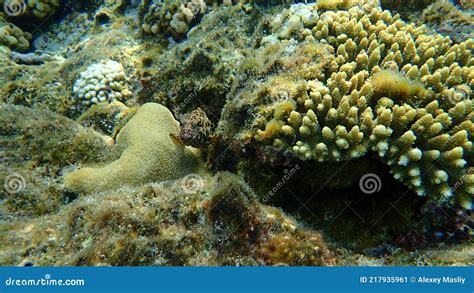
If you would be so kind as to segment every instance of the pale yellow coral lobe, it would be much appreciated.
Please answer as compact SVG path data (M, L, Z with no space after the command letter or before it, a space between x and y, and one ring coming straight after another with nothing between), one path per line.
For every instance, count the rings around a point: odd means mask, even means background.
M101 168L84 168L65 175L64 182L67 189L83 193L116 189L126 185L135 186L151 182L178 178L195 171L198 165L196 156L193 149L175 142L171 136L178 136L180 128L178 123L167 108L159 104L153 103L148 103L141 106L135 115L123 128L117 137L117 146L124 149L119 159Z
M427 91L422 83L418 81L414 81L404 77L398 72L387 70L382 70L372 75L370 81L374 95L381 97L388 97L395 100L405 100L409 98L413 98L417 97L421 98L427 95Z

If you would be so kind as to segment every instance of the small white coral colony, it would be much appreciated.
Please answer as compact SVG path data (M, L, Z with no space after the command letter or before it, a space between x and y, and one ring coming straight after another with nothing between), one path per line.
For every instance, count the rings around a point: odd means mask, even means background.
M79 77L74 84L73 91L74 97L76 101L76 106L79 111L101 102L123 101L130 97L132 93L128 88L128 81L123 66L118 62L111 60L105 60L98 63L92 64L83 72L79 76Z
M286 39L290 38L291 34L298 32L303 30L310 25L315 25L319 18L317 11L313 9L311 9L314 4L310 5L300 3L298 4L293 4L288 10L288 15L277 14L271 22L270 25L272 29L275 33L265 37L262 40L262 44L270 43L274 43L278 41L278 39ZM309 29L306 33L311 36L311 31Z

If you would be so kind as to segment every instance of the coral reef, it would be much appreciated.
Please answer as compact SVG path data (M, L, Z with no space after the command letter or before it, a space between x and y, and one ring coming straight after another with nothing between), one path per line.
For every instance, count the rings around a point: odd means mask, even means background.
M277 162L286 157L323 162L339 162L360 158L373 151L390 166L394 176L420 195L428 195L433 201L444 201L456 198L465 208L471 209L474 178L471 173L473 124L472 101L468 96L473 86L473 39L456 45L447 37L439 35L428 35L426 29L402 22L399 16L369 5L344 10L321 12L317 21L302 22L299 30L286 37L277 34L286 24L285 20L294 12L291 8L274 17L272 31L281 41L259 49L267 52L271 49L279 54L283 69L261 74L259 80L246 86L226 105L220 126L223 137L230 138L229 142L246 151L255 149ZM277 49L282 46L291 48L284 51ZM464 182L459 188L455 187L459 181ZM308 9L315 9L313 5L308 5Z
M30 41L32 37L28 32L24 32L21 28L7 21L0 15L0 45L4 45L8 47L13 50L16 50L22 52L28 50L30 46Z
M203 190L185 195L181 181L147 185L135 188L126 188L116 191L90 195L80 199L62 209L56 214L30 221L5 224L0 225L0 265L17 265L27 263L38 265L274 265L331 265L336 262L319 233L303 228L300 224L277 209L259 204L250 188L236 176L228 173L218 173L212 178L203 178Z
M12 56L9 52L0 47L0 100L7 103L37 107L54 111L69 117L76 117L82 113L76 110L78 106L73 94L73 87L81 73L86 71L91 64L99 63L104 60L114 60L122 65L127 77L127 89L133 92L135 82L135 66L140 57L138 52L144 50L135 38L130 27L122 23L91 33L96 29L92 20L88 19L88 14L75 12L56 23L43 27L44 33L34 39L34 46L37 50L33 58L22 56ZM39 60L41 64L21 64L29 60ZM132 98L122 100L130 107L133 103ZM89 107L82 107L83 112Z
M82 193L115 189L128 185L135 186L154 181L174 179L196 171L198 162L193 149L180 144L174 138L179 135L179 123L175 121L170 111L162 105L152 103L148 103L141 106L135 115L120 131L116 139L117 147L123 149L120 158L100 168L82 168L67 174L64 178L64 183L67 189Z
M474 84L472 1L320 0L316 1L266 0L154 0L32 1L0 0L0 73L0 177L4 186L0 194L0 265L430 265L472 265L474 171L472 143L474 131L471 94ZM373 175L378 186L368 191L361 179Z
M103 102L110 102L126 100L133 94L128 88L128 81L122 65L116 61L108 60L104 60L99 63L92 64L83 72L79 76L75 82L73 88L74 99L76 100L77 108L80 111L90 106L91 105Z
M236 9L242 10L246 12L251 12L255 8L276 6L283 4L287 4L292 1L278 0L273 1L253 0L225 0L221 1L213 0L173 0L164 2L155 0L143 0L140 6L139 13L142 31L147 34L159 35L172 35L175 40L180 41L186 39L186 35L195 25L199 24L201 20L208 12L232 6Z

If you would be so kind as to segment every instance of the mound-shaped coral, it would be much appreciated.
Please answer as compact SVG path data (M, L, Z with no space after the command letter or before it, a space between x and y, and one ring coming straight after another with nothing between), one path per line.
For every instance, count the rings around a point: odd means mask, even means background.
M176 141L180 131L179 123L173 117L170 111L164 106L154 103L143 104L129 122L122 128L117 137L117 147L124 149L120 158L101 168L83 168L65 175L64 181L66 188L77 192L90 193L95 191L110 190L129 185L134 186L159 180L174 179L196 171L198 163L193 149L185 146Z
M340 162L360 158L373 151L390 166L394 176L420 195L427 195L434 201L446 201L455 198L466 208L471 209L474 189L472 137L474 129L471 94L474 83L473 39L456 45L447 37L428 34L426 28L404 23L399 16L369 5L357 6L345 11L317 11L317 5L307 4L304 9L313 11L311 18L292 17L304 7L300 3L298 9L289 9L275 16L271 22L272 35L262 40L267 44L255 54L279 54L278 61L267 66L271 70L261 71L257 81L246 85L226 106L221 123L221 134L239 149L257 151L274 163L286 158L295 158L320 162ZM279 33L290 24L295 28L289 35Z

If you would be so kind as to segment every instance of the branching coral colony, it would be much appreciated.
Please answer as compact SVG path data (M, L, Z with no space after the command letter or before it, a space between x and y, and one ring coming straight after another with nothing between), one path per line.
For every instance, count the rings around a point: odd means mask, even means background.
M455 44L447 37L431 33L423 26L419 27L404 22L399 17L372 5L355 6L347 10L325 11L317 8L317 4L297 4L270 19L271 34L262 39L262 45L255 54L281 54L279 61L274 63L273 70L261 71L258 81L245 85L225 107L219 129L224 137L243 148L253 149L276 162L284 156L301 160L321 162L340 162L360 158L374 151L381 160L390 166L392 175L421 196L426 196L437 202L456 202L471 210L474 185L472 139L474 132L471 92L474 85L474 59L472 55L474 39Z

